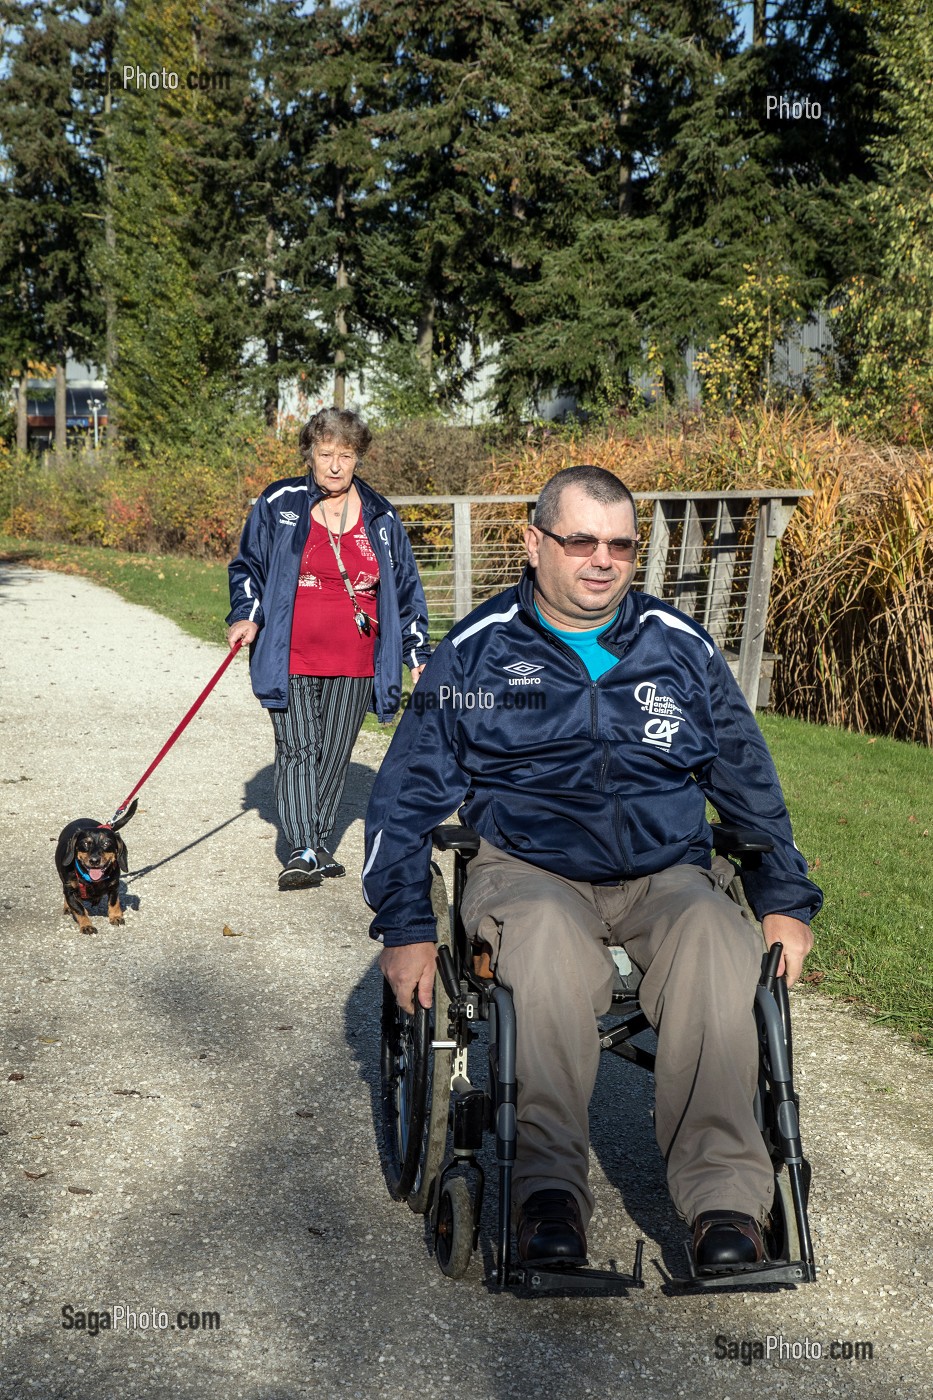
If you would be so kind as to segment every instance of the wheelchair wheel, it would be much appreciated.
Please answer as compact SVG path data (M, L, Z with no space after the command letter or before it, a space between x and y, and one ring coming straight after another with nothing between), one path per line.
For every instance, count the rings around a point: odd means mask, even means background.
M473 1206L468 1187L463 1177L451 1177L444 1184L439 1201L436 1246L437 1261L442 1272L448 1277L454 1279L461 1278L467 1270L472 1254L473 1226Z
M381 1060L381 1107L386 1181L392 1197L405 1200L413 1211L423 1214L429 1207L435 1178L443 1159L447 1136L452 1057L452 1049L432 1049L432 1040L447 1038L449 1000L438 972L435 978L432 1008L428 1010L417 1004L413 1016L400 1010L388 982L383 988ZM432 863L432 904L437 919L438 945L450 942L450 914L443 878L437 866Z

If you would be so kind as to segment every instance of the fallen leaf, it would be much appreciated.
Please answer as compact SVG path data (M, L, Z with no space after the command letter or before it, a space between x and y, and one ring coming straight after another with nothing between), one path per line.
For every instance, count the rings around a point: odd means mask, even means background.
M82 1120L71 1120L65 1125L71 1127L82 1127L83 1125Z
M840 817L838 820L838 824L843 825L848 825L848 819L844 817Z
M36 1173L25 1171L24 1174L27 1179L32 1180L39 1180L49 1174L48 1171L44 1171Z
M24 1080L25 1076L23 1072L15 1071L8 1076L8 1082L20 1082Z
M135 1089L114 1089L112 1094L119 1096L133 1096L142 1097L142 1092Z
M821 867L821 859L818 857L809 863L809 870L815 870Z
M240 932L235 932L229 925L225 924L222 931L224 937L238 937L245 936Z
M312 1118L315 1116L313 1110L302 1109L304 1110L297 1110L295 1115L301 1118Z
M290 1031L295 1028L291 1025L282 1025L275 1027L276 1031Z
M93 1191L89 1188L78 1186L68 1186L67 1189L69 1193L77 1195L86 1196L93 1194Z
M60 1040L56 1038L50 1038L40 1037L40 1043L50 1045L57 1044L61 1044Z
M326 1237L326 1231L315 1227L308 1227L308 1232L314 1236L319 1238Z
M816 970L802 975L801 980L806 983L813 985L819 985L825 979L826 973L820 970Z
M913 824L917 824L917 818L912 814L908 816L908 822Z

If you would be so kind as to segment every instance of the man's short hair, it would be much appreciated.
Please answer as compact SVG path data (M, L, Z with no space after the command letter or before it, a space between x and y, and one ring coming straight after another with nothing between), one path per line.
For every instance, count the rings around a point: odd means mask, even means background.
M612 473L595 465L586 464L566 468L556 473L542 488L536 503L533 524L552 531L559 518L562 494L567 486L579 486L589 498L605 505L615 505L627 502L631 507L637 530L637 507L631 491Z

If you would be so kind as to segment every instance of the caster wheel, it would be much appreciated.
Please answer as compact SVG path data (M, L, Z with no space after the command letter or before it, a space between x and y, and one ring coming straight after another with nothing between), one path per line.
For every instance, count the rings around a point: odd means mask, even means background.
M442 1272L449 1278L461 1278L466 1273L472 1254L473 1232L473 1205L466 1181L461 1177L454 1177L447 1180L443 1186L438 1206L436 1249L437 1262Z

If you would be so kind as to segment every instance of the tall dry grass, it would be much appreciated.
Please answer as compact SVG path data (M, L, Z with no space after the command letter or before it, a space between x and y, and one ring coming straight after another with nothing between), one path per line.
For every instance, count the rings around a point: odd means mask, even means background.
M759 409L740 418L667 420L635 428L543 434L494 459L481 490L532 495L557 469L587 461L614 471L634 490L718 490L794 486L814 493L800 502L778 550L772 592L769 645L780 657L772 696L779 711L806 719L933 744L933 454L906 448L876 448L813 420L805 410Z

